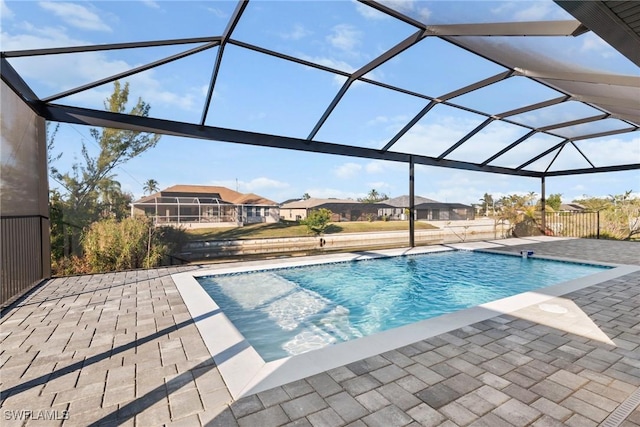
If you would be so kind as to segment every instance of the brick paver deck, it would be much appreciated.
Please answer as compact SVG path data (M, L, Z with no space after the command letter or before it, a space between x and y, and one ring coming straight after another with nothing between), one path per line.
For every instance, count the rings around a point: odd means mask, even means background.
M53 279L4 313L0 325L1 425L6 426L88 426L110 425L141 426L280 426L462 426L581 426L611 425L640 426L640 411L632 399L640 400L640 277L639 271L562 297L576 306L612 341L608 343L534 321L525 311L503 315L233 402L170 275L193 267L160 269ZM585 240L564 240L504 247L500 250L519 252L524 247L537 253L570 258L640 265L640 243Z

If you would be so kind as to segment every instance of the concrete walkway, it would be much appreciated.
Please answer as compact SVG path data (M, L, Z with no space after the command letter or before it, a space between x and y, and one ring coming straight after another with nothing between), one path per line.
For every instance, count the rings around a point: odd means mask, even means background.
M53 279L5 312L0 323L1 426L86 426L90 425L173 426L372 426L555 426L640 426L640 271L507 315L503 315L233 402L230 395L170 275L198 267L160 269ZM640 265L640 244L627 242L542 239L546 241L495 240L495 249L520 253L523 248L535 250L536 254L587 260Z

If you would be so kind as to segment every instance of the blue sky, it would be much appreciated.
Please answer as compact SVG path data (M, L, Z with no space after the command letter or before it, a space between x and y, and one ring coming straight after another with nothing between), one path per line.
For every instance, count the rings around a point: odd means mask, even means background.
M349 198L363 197L373 188L392 197L408 193L408 164L280 150L164 136L156 147L116 170L124 190L141 197L145 180L153 178L164 188L176 184L222 185L279 201L302 196ZM80 45L221 35L237 3L224 1L206 2L145 1L71 2L2 1L0 42L2 51ZM332 1L251 1L232 38L345 71L354 71L416 31L410 27L351 0ZM275 59L229 44L225 53L206 124L210 125L305 138L345 80L330 73ZM318 140L380 149L404 124L426 105L425 100L388 91L365 83L354 83L317 135ZM433 37L415 46L368 74L367 78L438 96L504 71L499 66ZM45 97L194 47L179 46L18 59L10 61L37 93ZM151 105L151 117L197 122L200 118L216 52L215 48L125 79L131 84L131 100L141 97ZM550 1L489 2L447 1L423 2L407 0L386 3L430 25L458 22L498 22L572 18ZM475 203L487 192L496 196L540 190L540 180L422 166L416 166L416 194L441 201ZM477 115L439 104L396 144L397 149L432 156L438 155L485 119ZM591 33L557 42L533 37L517 43L589 69L638 76L638 68ZM454 99L463 105L496 113L560 96L519 76ZM640 190L639 171L547 178L546 193L561 193L565 202L584 195L602 196ZM474 161L485 159L527 132L524 128L495 122L451 154L455 160ZM581 143L580 149L599 166L640 161L640 138L636 132ZM93 153L97 149L87 127L62 124L55 144L64 154L57 166L66 171L79 157L83 140ZM576 102L572 110L545 109L514 118L530 124L544 124L598 113ZM560 141L551 137L537 136L501 158L499 165L516 166ZM111 83L58 101L100 109L112 89ZM569 149L556 159L560 166L585 167L583 158ZM531 167L543 171L552 158L546 158ZM511 44L511 40L497 38L496 43Z

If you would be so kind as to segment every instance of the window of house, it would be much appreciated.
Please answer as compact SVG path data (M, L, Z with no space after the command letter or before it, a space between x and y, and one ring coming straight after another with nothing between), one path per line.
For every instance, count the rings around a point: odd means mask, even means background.
M253 217L253 207L247 207L247 217Z

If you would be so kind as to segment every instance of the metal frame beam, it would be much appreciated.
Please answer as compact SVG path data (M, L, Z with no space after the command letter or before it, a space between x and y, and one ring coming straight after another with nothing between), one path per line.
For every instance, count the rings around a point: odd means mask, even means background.
M508 71L500 73L472 84L438 97L435 99L445 101L468 93L490 85L506 79L512 76L514 72L513 70L508 70Z
M538 132L536 130L532 130L509 145L480 164L484 166L488 164L494 160L498 158L532 136Z
M533 104L505 112L496 115L496 117L503 118L528 112L544 108L562 103L568 100L570 100L570 96L566 95L545 101Z
M591 73L569 72L559 72L528 70L517 68L515 69L520 75L537 79L551 80L555 80L584 83L634 87L635 88L640 87L640 77L613 74Z
M310 145L306 139L287 137L209 126L138 116L52 104L40 103L37 107L38 113L47 120L60 122L154 133L216 141L267 147L290 149L308 152L313 152L379 160L384 160L408 163L411 156L415 163L423 165L519 176L540 177L541 172L518 170L510 168L474 164L470 162L456 161L389 151L383 152L377 149L337 144L317 141Z
M417 31L396 45L351 74L341 88L327 108L306 139L311 141L316 135L347 91L353 82L361 78L368 73L422 40L424 36L424 31Z
M581 22L575 20L566 20L562 21L541 21L519 22L509 22L466 24L430 25L425 28L431 34L437 36L514 36L518 37L527 36L577 36L589 31Z
M164 46L185 44L208 43L216 42L221 40L221 36L215 36L211 37L187 38L151 41L93 45L69 47L50 48L42 49L22 50L2 52L2 57L11 58L26 57L75 53L106 51L125 49L156 47Z
M412 158L415 164L517 176L535 177L569 175L576 173L594 173L640 169L640 164L629 164L568 171L542 172L522 170L526 164L517 169L476 164L468 162L448 160L395 152L385 152L375 149L320 142L309 144L303 139L272 135L179 122L87 109L50 104L38 103L35 107L38 114L47 120L93 126L107 127L223 142L236 143L257 146L287 149L362 158L409 163ZM563 142L537 157L540 158L567 142Z
M579 125L608 118L610 115L606 113L604 114L598 115L570 121L549 125L538 128L538 130L542 132L550 130L559 129L571 126Z
M397 133L382 149L383 152L388 150L403 136L439 102L432 101L424 107L418 114Z
M633 127L631 128L627 128L621 129L602 132L568 138L571 141L576 141L590 139L626 133L638 131L640 129L637 127Z
M101 85L115 81L125 77L139 73L177 60L214 47L220 44L219 40L198 47L155 61L103 79L65 91L55 95L41 99L45 102L51 102L87 90L97 87Z
M566 144L563 144L555 154L553 158L547 167L544 172L547 173L560 154L566 146Z
M566 139L552 147L547 150L524 163L517 167L516 170L520 170L532 163L540 159L556 150L561 149L564 145L568 143L569 141L570 140Z
M595 168L595 166L585 154L580 149L574 141L571 141L570 143L582 156L591 166Z
M451 146L440 155L439 154L438 159L442 159L452 152L491 123L496 119L489 117L483 122L458 141Z
M243 12L248 4L248 0L239 0L239 1L233 14L229 21L221 38L220 45L212 73L210 82L206 97L200 122L201 125L204 126L210 107L216 82L224 52L225 47L233 31L238 23Z
M320 118L308 136L306 141L311 141L317 134L322 126L324 124L339 102L346 93L353 81L353 80L349 78L344 83L329 105L325 110Z

